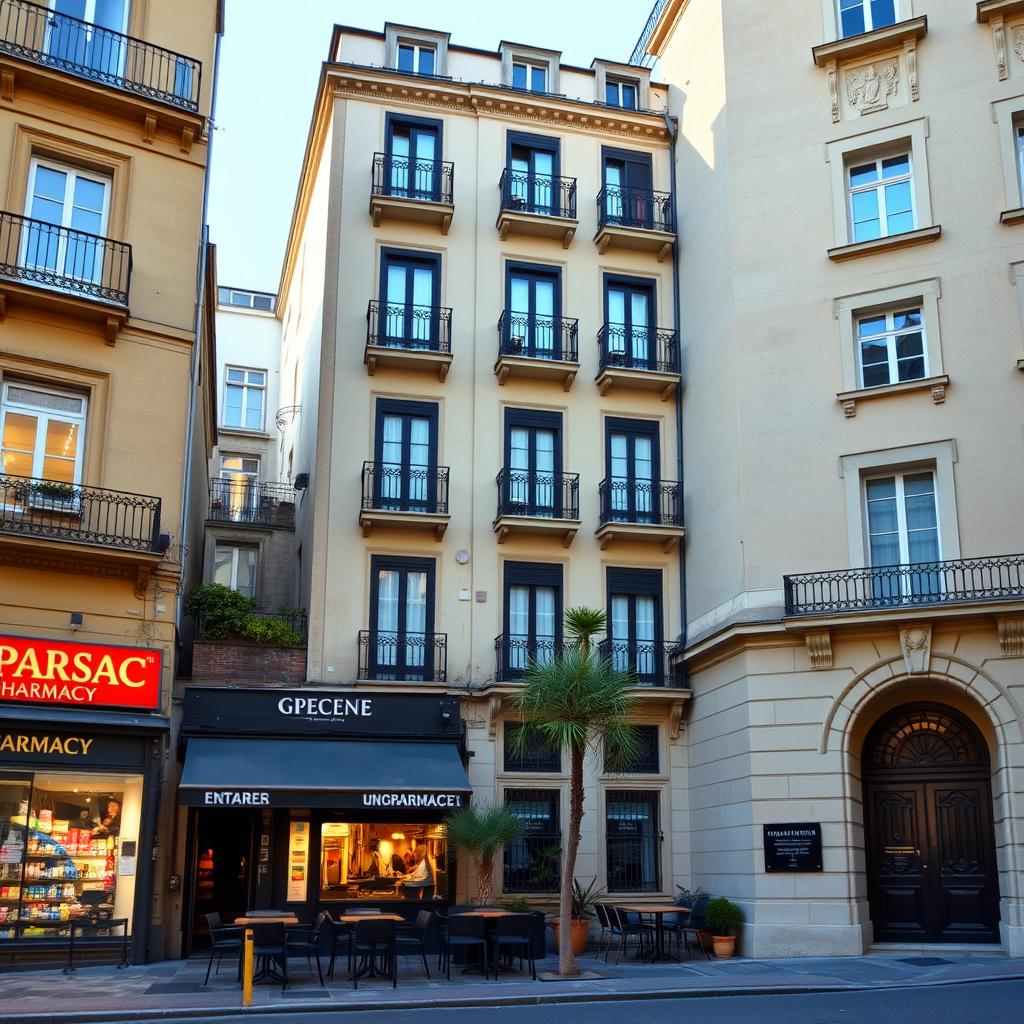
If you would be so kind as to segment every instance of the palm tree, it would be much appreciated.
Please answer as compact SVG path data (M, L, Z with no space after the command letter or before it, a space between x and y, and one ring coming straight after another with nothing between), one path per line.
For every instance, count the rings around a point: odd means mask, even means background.
M491 903L493 895L493 867L495 858L499 849L519 837L523 831L522 821L504 806L470 805L448 816L445 822L449 842L472 857L478 863L478 898L480 903L485 905Z
M522 689L511 698L510 705L520 714L524 726L513 733L513 749L524 754L532 739L570 752L570 793L569 828L562 869L559 910L560 920L559 974L567 977L579 973L571 946L571 907L575 865L581 830L584 794L583 769L586 751L604 749L609 768L623 767L636 749L635 731L627 721L635 702L629 690L634 681L628 673L617 669L611 659L601 656L593 639L607 629L606 613L596 609L581 607L566 610L563 623L568 641L564 649L547 662L532 661L524 676Z

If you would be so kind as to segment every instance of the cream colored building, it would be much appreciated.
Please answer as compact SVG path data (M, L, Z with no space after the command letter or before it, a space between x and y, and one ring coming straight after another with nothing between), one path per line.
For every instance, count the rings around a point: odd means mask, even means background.
M676 150L680 250L687 532L685 662L693 696L684 737L692 882L739 900L745 909L742 950L750 955L854 954L891 943L990 943L1024 956L1024 476L1022 472L1022 150L1024 5L1016 0L876 0L801 0L781 5L715 0L670 0L657 4L639 47L657 58L680 129ZM823 834L822 871L803 861L766 870L766 828L818 824Z

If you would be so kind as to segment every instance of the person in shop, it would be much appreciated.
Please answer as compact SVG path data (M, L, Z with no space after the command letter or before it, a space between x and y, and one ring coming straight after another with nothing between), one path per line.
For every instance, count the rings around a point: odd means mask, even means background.
M81 808L79 812L79 816L75 826L80 831L86 831L91 833L98 823L89 808Z
M415 865L409 873L405 875L402 882L403 888L416 889L424 889L434 886L433 874L427 852L426 846L420 846L414 853Z
M118 836L120 831L121 817L121 808L120 801L112 797L108 801L106 812L98 825L92 829L92 835L99 837Z
M391 872L394 874L404 874L407 869L406 864L402 856L396 851L394 851L391 858Z
M408 849L404 855L403 859L404 867L403 871L408 872L412 870L416 864L416 859L415 855L411 849Z

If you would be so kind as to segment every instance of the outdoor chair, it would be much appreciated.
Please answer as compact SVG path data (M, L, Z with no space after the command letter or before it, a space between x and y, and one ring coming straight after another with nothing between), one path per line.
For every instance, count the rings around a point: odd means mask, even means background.
M412 953L421 957L428 980L430 977L426 954L427 937L432 928L436 915L428 911L419 911L415 923L405 928L400 927L396 936L397 952L405 954Z
M444 945L447 979L451 981L451 959L453 949L479 949L481 965L485 980L488 976L488 952L486 934L486 921L483 917L456 915L449 917L446 940Z
M281 968L282 991L286 991L288 984L288 956L285 925L279 922L253 923L253 952L257 967L257 973L260 977L273 976L272 966L276 964Z
M241 955L244 930L241 926L224 926L219 913L214 912L205 915L211 940L210 957L203 985L207 985L211 969L216 956L218 975L221 963L225 956L239 960L239 973L241 968Z
M709 897L701 896L695 902L690 912L680 926L687 954L690 957L689 935L693 935L696 940L698 946L708 959L712 959L712 950L707 947L702 937L702 933L706 931L705 915L707 908Z
M323 987L324 981L321 956L332 957L335 946L335 931L334 924L328 912L322 911L311 925L286 926L285 944L288 956L304 956L312 975L312 961L315 956L319 983Z
M355 961L352 971L353 988L358 988L359 962L360 957L367 963L369 972L374 972L376 960L380 958L383 971L392 981L393 988L397 987L397 967L395 922L390 920L363 920L355 923L351 943L351 959Z
M595 958L599 959L601 955L606 938L610 946L612 939L614 930L606 906L597 902L594 906L596 915L600 926L600 931Z
M327 975L328 979L333 979L336 963L339 953L344 953L348 969L351 973L352 964L351 947L353 925L331 919L333 934L333 945L331 950Z
M624 948L628 958L628 942L630 938L636 938L638 942L638 956L642 955L646 940L650 939L653 943L654 930L653 926L644 922L639 912L630 912L617 907L610 907L610 913L616 916L618 921L620 938L617 946L615 963L619 963L619 956Z
M521 971L524 952L528 962L533 980L537 980L536 969L533 951L533 917L529 914L512 914L495 919L494 952L493 964L496 982L499 974L498 967L500 958L503 954L513 958L518 957Z

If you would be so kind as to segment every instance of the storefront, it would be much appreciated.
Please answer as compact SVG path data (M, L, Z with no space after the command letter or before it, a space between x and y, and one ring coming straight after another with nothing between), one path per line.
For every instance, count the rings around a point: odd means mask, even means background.
M468 802L471 791L465 769L467 753L457 697L348 690L235 689L194 686L185 688L179 804L189 809L183 948L188 951L206 941L206 914L218 913L225 922L253 908L285 907L303 920L311 920L320 908L334 909L364 902L409 911L448 903L455 889L454 860L447 847L443 818Z
M89 926L89 936L118 935L127 927L133 961L145 960L150 916L153 859L162 739L170 724L159 714L161 654L154 650L4 636L0 638L0 962L47 956L48 949L64 948L73 927Z

